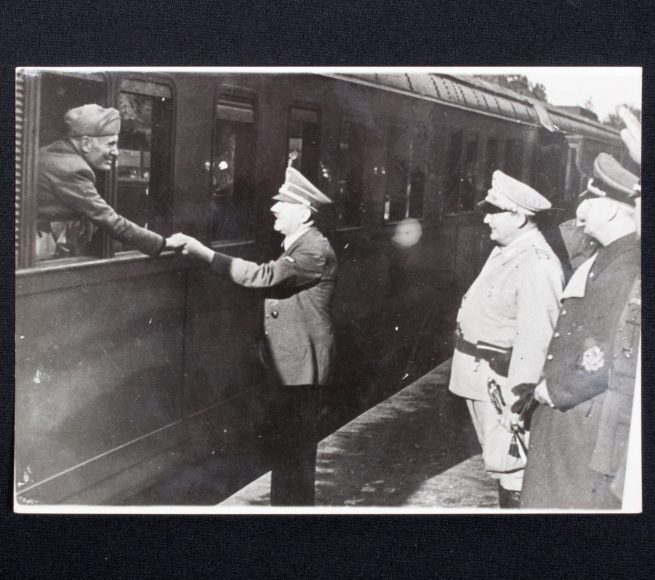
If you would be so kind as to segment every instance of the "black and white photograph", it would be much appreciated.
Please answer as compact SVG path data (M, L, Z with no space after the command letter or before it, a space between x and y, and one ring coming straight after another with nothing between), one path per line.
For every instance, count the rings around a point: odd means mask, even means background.
M13 510L19 513L102 514L406 514L641 513L641 157L642 69L638 67L111 67L107 68L19 67L15 77L15 377Z

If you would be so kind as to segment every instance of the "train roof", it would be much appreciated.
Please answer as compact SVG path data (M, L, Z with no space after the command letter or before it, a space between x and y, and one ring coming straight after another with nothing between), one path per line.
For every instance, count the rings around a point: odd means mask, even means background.
M381 89L408 94L420 98L432 100L453 106L546 128L550 131L558 131L568 134L578 134L606 141L615 141L619 139L619 131L587 118L522 95L483 79L468 75L432 73L357 73L355 74L331 74L327 76L356 83L371 85Z

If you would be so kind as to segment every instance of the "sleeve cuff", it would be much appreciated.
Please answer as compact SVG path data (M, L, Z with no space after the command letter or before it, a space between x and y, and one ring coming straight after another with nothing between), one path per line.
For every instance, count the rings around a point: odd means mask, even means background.
M222 254L218 252L215 252L211 263L211 267L212 271L218 274L229 274L232 261L232 257Z

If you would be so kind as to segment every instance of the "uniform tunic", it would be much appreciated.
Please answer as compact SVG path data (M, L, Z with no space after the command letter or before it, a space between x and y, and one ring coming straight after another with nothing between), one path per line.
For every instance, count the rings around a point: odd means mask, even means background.
M329 242L317 229L312 227L290 245L277 260L262 265L236 258L231 258L217 252L211 266L217 273L229 273L233 281L242 286L257 288L268 288L264 306L264 332L272 363L282 385L327 385L331 380L335 346L331 310L337 272L337 262L335 254Z
M604 508L621 507L611 492L612 476L592 469L591 465L599 431L601 415L608 389L612 355L612 343L618 327L621 314L633 284L640 271L640 251L638 241L634 235L628 235L599 250L587 274L582 292L571 292L567 286L558 323L550 345L544 370L547 389L554 408L542 405L537 408L532 419L532 440L524 482L522 508Z
M143 228L121 216L101 197L95 186L96 178L92 168L68 140L59 140L41 149L39 153L38 208L39 219L50 221L61 221L74 220L85 217L117 238L131 246L151 256L158 256L165 244L165 239L161 236Z
M507 453L513 436L498 423L498 415L490 403L487 387L488 380L492 378L500 385L506 406L510 407L515 399L510 388L522 383L537 383L545 360L547 347L557 318L563 281L562 269L559 261L539 230L534 228L505 247L495 247L479 275L464 297L458 315L458 328L465 340L474 344L480 341L513 350L507 378L496 374L484 359L476 361L474 356L454 350L449 388L452 392L469 400L469 408L482 447L485 466L508 489L520 489L520 479L525 462L523 458L514 458ZM508 478L495 475L510 472L515 474Z

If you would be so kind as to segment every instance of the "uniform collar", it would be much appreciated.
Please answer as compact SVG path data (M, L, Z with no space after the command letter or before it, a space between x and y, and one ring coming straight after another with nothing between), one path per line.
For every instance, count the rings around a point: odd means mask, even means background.
M313 224L311 225L304 226L295 233L285 237L282 244L285 252L289 250L296 241L313 227Z
M541 237L539 229L535 227L522 234L506 246L497 246L494 251L494 255L502 257L503 263L506 263L522 252L534 243L536 237Z
M574 272L571 278L562 293L561 300L574 297L581 298L585 295L587 280L592 267L598 256L598 251L595 254L580 265Z

